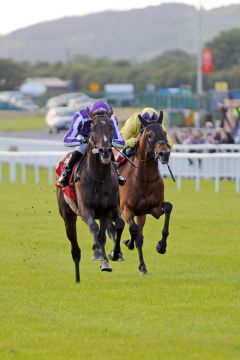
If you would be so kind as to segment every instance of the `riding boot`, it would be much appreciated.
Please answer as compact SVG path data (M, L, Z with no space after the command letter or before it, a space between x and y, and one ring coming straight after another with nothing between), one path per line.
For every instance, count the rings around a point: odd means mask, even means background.
M82 158L83 154L76 150L74 151L73 151L65 168L63 172L59 178L58 183L60 185L63 187L65 187L67 186L69 182L69 178L71 174L73 168L77 161L78 161Z
M111 159L114 167L118 176L118 182L120 186L122 186L126 183L126 179L120 174L118 168L119 168L119 164L116 162L114 154L112 152L112 157Z

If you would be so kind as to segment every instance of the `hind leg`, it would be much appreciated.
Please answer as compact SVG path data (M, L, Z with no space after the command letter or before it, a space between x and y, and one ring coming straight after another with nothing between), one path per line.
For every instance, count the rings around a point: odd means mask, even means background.
M157 252L161 254L165 254L167 245L167 238L169 234L169 225L170 217L172 210L173 206L172 204L168 202L164 202L162 208L162 213L166 214L165 215L164 226L162 232L162 237L161 241L159 241L156 247Z
M114 248L113 249L109 254L108 256L110 260L115 261L124 261L124 257L122 252L121 251L120 243L121 239L121 237L125 224L120 215L121 214L117 214L115 221L115 227L112 222L108 227L108 233L114 244Z
M77 234L76 227L77 215L73 212L65 201L61 191L61 194L59 189L58 192L58 198L59 210L61 215L63 219L64 220L66 233L68 238L71 243L71 252L72 256L75 266L75 273L76 283L80 282L80 268L81 250L79 247L77 240Z

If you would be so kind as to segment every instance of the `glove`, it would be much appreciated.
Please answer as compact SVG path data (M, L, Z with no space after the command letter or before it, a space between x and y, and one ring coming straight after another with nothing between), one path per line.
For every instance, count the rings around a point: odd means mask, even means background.
M112 141L112 145L115 147L120 148L124 148L124 143L120 144L122 143L118 143L113 140Z
M131 147L134 147L137 141L137 139L135 138L130 138L129 140L125 140L125 146L133 148Z
M88 143L88 138L86 137L82 137L84 138L80 139L80 144L84 144Z

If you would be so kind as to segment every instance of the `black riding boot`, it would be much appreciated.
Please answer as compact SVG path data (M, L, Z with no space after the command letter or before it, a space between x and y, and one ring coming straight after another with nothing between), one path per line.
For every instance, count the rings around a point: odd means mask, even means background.
M66 187L68 184L70 175L74 166L78 160L79 161L82 158L83 154L76 150L74 151L73 151L65 168L62 174L59 178L58 182L62 187Z

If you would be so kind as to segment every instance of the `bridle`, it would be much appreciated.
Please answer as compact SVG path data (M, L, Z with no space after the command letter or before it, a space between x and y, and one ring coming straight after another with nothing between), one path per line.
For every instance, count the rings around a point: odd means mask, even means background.
M110 147L100 147L97 145L95 140L93 136L94 132L94 128L95 124L92 124L91 129L88 140L92 147L92 151L91 149L92 154L97 155L98 153L98 155L104 152L104 148L105 150L107 148L110 154L112 151L111 145ZM96 179L92 178L89 174L88 175L85 169L85 176L94 183L103 184L105 180L103 179ZM109 116L106 114L97 114L92 118L92 122L97 118L104 118L108 120L109 123L111 121Z
M147 159L142 159L140 158L136 155L139 161L142 162L147 162L153 159L157 161L159 159L159 155L157 158L155 155L154 148L156 144L165 144L167 145L166 137L162 133L160 139L154 142L154 144L151 143L146 133L150 126L156 126L161 125L157 123L152 123L148 125L141 130L141 136L145 137L144 138L144 140L147 145L147 153L151 154L150 155Z
M92 152L93 154L97 154L101 153L102 150L103 152L103 148L98 146L97 145L95 139L93 138L94 130L94 124L91 126L91 130L89 136L89 142L92 146L93 147ZM106 121L111 121L110 117L106 114L97 114L92 118L92 122L97 118L104 118L108 120ZM111 147L109 147L109 152L111 151Z

